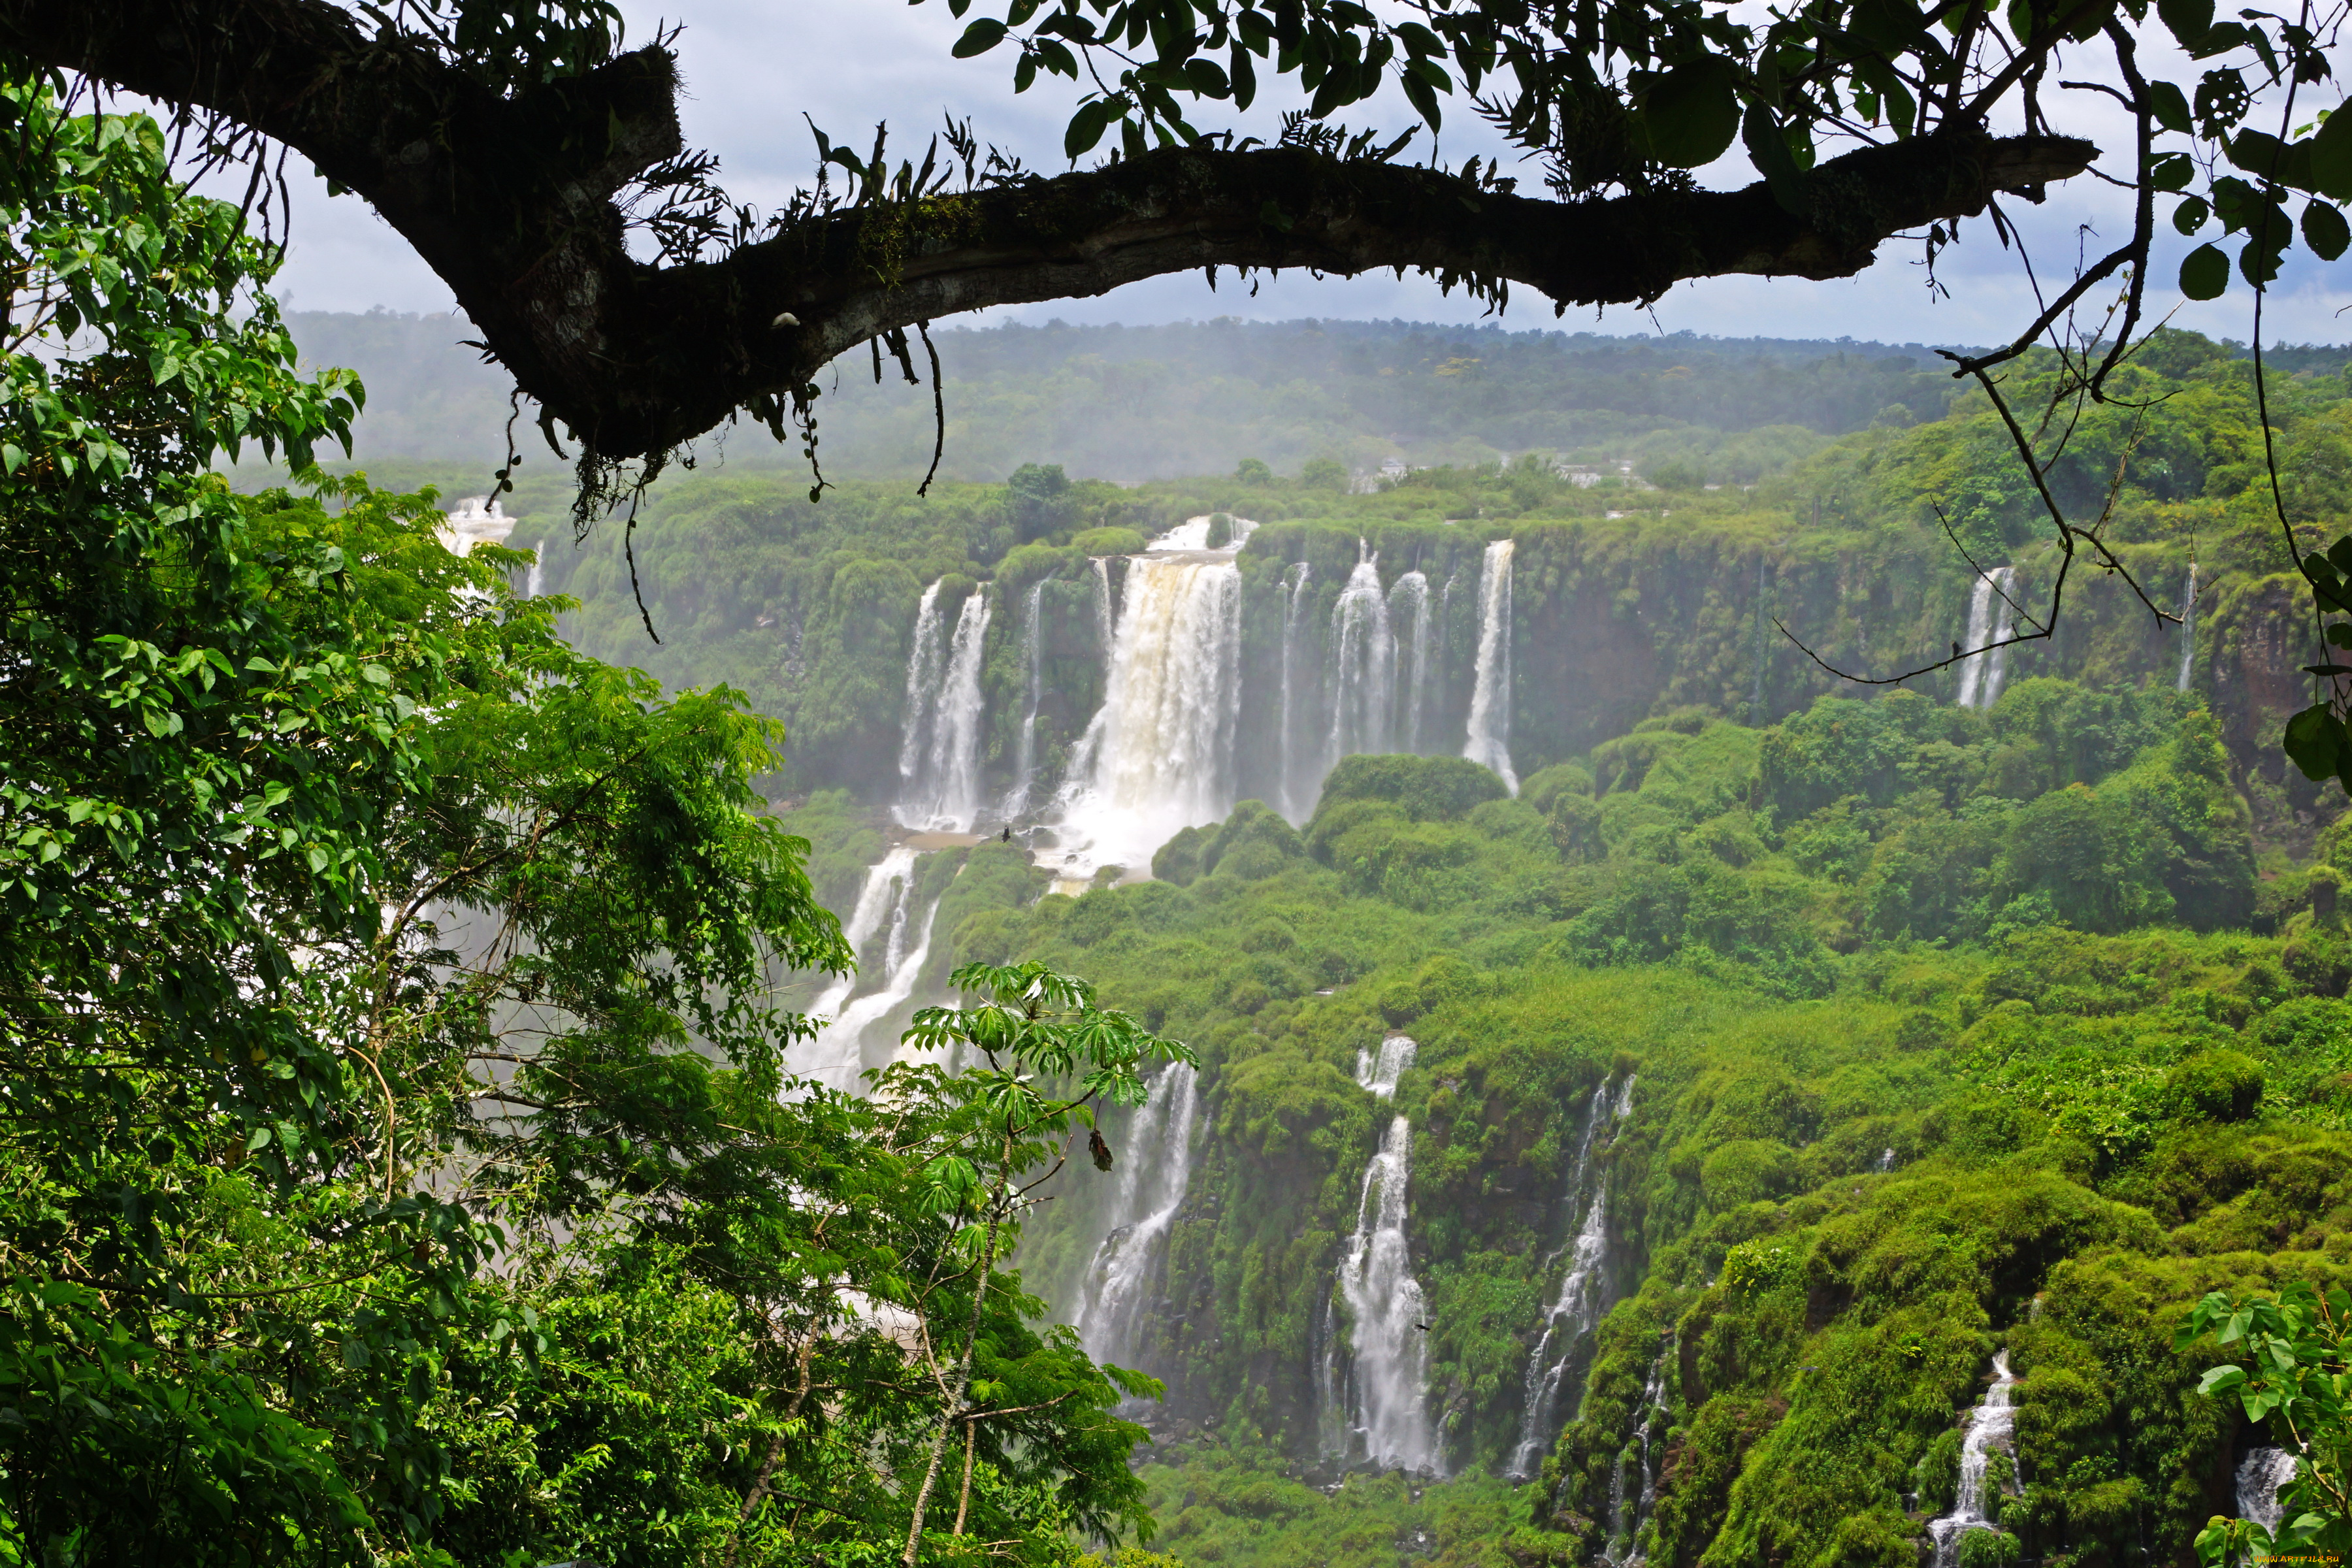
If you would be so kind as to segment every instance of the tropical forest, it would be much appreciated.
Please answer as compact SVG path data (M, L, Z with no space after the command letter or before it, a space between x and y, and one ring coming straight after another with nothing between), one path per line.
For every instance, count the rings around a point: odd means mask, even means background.
M612 85L570 58L602 11L457 5L370 12L377 49L333 89L242 99L196 20L315 40L326 0L200 4L67 46L64 10L0 8L0 1568L2074 1568L2343 1561L2352 1543L2352 351L2137 321L2146 249L2120 274L2133 317L1985 346L1561 331L1538 321L865 322L834 366L664 424L643 388L605 405L560 331L465 269L508 237L428 254L482 320L285 308L267 198L220 182L240 123L309 148L302 115L427 79L381 50L506 62L481 103ZM1170 96L1239 84L1201 54L1082 107L1118 179L1202 142ZM1640 96L1622 201L1683 200L1714 93L1686 63ZM691 160L666 166L665 275L712 279L723 213ZM817 139L864 194L794 224L938 216L924 180ZM2022 0L2004 25L2035 47L2131 35L2117 9L2048 21ZM2352 121L2329 120L2262 192L2330 188ZM1813 168L1753 106L1723 124L1783 186ZM1297 126L1270 156L1421 174ZM395 216L413 189L317 152L320 169ZM1873 122L1944 101L1868 64ZM627 94L591 105L606 155L638 132ZM1322 4L1235 27L1307 28L1376 25ZM1019 43L1032 75L1082 44L1077 22ZM2332 260L2344 220L2315 197L2297 231ZM2163 13L2217 53L2265 33ZM1482 58L1420 24L1413 62ZM764 331L815 335L820 308L797 297ZM1559 205L1592 187L1565 151ZM1130 47L1175 48L1139 10Z

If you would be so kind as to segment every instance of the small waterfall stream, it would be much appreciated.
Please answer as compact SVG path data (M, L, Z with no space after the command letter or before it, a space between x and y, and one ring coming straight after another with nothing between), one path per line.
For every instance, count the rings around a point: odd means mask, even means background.
M991 604L985 588L973 590L964 600L942 658L940 647L936 583L925 594L919 617L915 649L910 658L908 696L908 724L901 743L902 795L894 814L902 826L921 830L963 833L971 831L981 810L980 750L983 713L981 677Z
M2193 559L2188 568L2183 595L2184 605L2179 636L2180 653L2176 689L2184 692L2189 690L2195 647L2195 633L2199 580L2197 566Z
M1961 647L1969 657L1961 666L1957 704L1965 708L1990 709L1998 699L2006 673L2008 650L2005 647L1982 655L1978 651L2009 637L2014 626L2014 612L2008 599L2014 576L2014 567L2003 565L1979 574L1972 588L1967 639Z
M1390 626L1396 637L1394 658L1398 710L1391 732L1396 745L1404 752L1418 754L1423 750L1423 731L1431 678L1433 633L1428 581L1423 573L1415 569L1401 575L1390 590L1387 610Z
M1512 563L1515 547L1511 539L1490 542L1486 550L1480 575L1477 639L1473 693L1464 756L1494 771L1515 796L1519 784L1509 757L1511 679Z
M1156 1079L1127 1132L1111 1227L1098 1246L1090 1265L1076 1324L1090 1355L1102 1362L1130 1353L1135 1321L1156 1265L1164 1255L1166 1238L1187 1192L1198 1097L1196 1068L1175 1061Z
M1016 743L1015 779L1004 804L1003 816L1009 822L1026 814L1034 782L1036 759L1035 731L1043 697L1042 603L1045 579L1033 583L1025 600L1023 657L1025 682L1024 709Z
M1621 1451L1612 1481L1611 1538L1600 1560L1610 1568L1637 1568L1647 1562L1640 1542L1640 1531L1655 1511L1662 1455L1656 1452L1656 1443L1673 1420L1666 1396L1666 1380L1675 1350L1674 1336L1668 1333L1646 1379L1633 1438L1638 1447L1639 1489L1630 1500L1627 1497L1624 1454Z
M792 1072L845 1092L861 1091L866 1029L908 999L928 956L935 904L916 914L915 868L920 857L913 847L898 845L869 869L844 936L860 962L857 972L832 982L808 1008L810 1016L830 1019L813 1039L793 1047L788 1064ZM877 989L851 1000L858 985L879 974Z
M534 598L541 595L544 580L544 566L547 541L542 539L534 546L532 564L527 570L523 594L525 598Z
M1409 1037L1398 1033L1384 1038L1377 1052L1359 1049L1355 1077L1359 1085L1381 1100L1391 1100L1403 1074L1412 1065L1417 1053L1417 1043Z
M1519 1479L1532 1479L1564 1415L1559 1409L1559 1395L1580 1344L1601 1315L1608 1247L1608 1188L1605 1174L1593 1178L1592 1158L1596 1145L1630 1111L1634 1077L1629 1074L1613 1097L1605 1079L1592 1095L1568 1188L1568 1202L1582 1205L1559 1290L1547 1313L1544 1328L1528 1365L1520 1434L1507 1473Z
M1993 1379L1971 1415L1961 1447L1958 1492L1954 1510L1930 1522L1929 1529L1934 1544L1936 1568L1956 1568L1959 1555L1959 1539L1966 1533L1997 1528L1995 1517L1987 1511L1986 1478L1988 1455L1992 1445L2009 1438L2015 1420L2011 1393L2015 1380L2010 1371L2006 1350L1993 1358ZM1997 1507L1998 1496L1989 1500Z
M1278 777L1282 813L1295 823L1304 820L1309 808L1299 801L1297 748L1297 731L1298 723L1297 679L1304 604L1311 575L1310 563L1301 561L1291 565L1284 605L1280 671L1280 702L1278 713Z
M1329 637L1332 663L1332 714L1325 752L1326 773L1347 755L1384 752L1391 749L1390 725L1396 650L1376 557L1360 540L1360 558L1333 608Z
M1325 1432L1340 1436L1345 1447L1334 1457L1426 1474L1440 1470L1437 1445L1426 1406L1426 1330L1424 1293L1412 1275L1405 1231L1412 1132L1407 1117L1394 1117L1366 1172L1356 1227L1339 1268L1336 1293L1348 1309L1350 1345L1349 1370L1343 1391L1336 1368L1337 1332L1328 1327L1326 1369L1319 1381L1328 1400ZM1329 1415L1343 1408L1344 1427L1336 1435Z
M2294 1479L2298 1462L2294 1455L2276 1447L2262 1447L2250 1449L2235 1468L2233 1479L2235 1507L2238 1517L2260 1523L2274 1535L2284 1519L2284 1508L2277 1496L2280 1489Z

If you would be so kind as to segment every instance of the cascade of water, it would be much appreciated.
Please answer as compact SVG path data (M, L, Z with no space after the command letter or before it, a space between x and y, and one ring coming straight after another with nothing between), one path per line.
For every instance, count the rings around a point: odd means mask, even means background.
M1601 1560L1609 1568L1638 1568L1647 1561L1640 1543L1640 1531L1655 1511L1660 1466L1654 1461L1654 1446L1663 1427L1671 1424L1671 1411L1665 1397L1667 1371L1675 1352L1675 1340L1669 1333L1646 1379L1634 1438L1638 1446L1639 1491L1629 1506L1623 1495L1623 1457L1621 1453L1612 1499L1611 1541Z
M1108 557L1092 557L1090 561L1095 587L1095 605L1097 641L1106 671L1110 668L1115 646L1115 619Z
M1296 687L1303 611L1311 572L1309 563L1302 561L1290 567L1287 591L1285 595L1280 671L1279 733L1278 738L1279 787L1283 815L1295 824L1305 820L1312 803L1302 804L1297 795L1296 738L1297 721Z
M1993 1359L1993 1380L1973 1412L1962 1441L1957 1500L1953 1510L1931 1521L1929 1528L1935 1549L1935 1568L1956 1568L1960 1537L1969 1532L1997 1528L1995 1521L1986 1510L1986 1476L1989 1450L1995 1442L2007 1439L2015 1423L2011 1394L2014 1381L2005 1350Z
M844 936L859 961L858 970L832 981L808 1009L811 1017L827 1019L814 1038L792 1051L792 1071L839 1089L856 1090L863 1065L861 1036L866 1024L889 1008L864 1011L866 998L841 1011L861 980L879 973L882 983L877 995L888 994L904 981L891 1006L911 991L914 976L907 963L906 939L913 897L913 873L919 852L904 845L891 849L869 869Z
M981 674L991 604L985 590L974 590L963 602L940 669L935 695L923 702L927 731L909 768L908 752L902 743L901 774L907 787L894 814L902 826L922 830L969 833L980 813L980 748L983 711ZM927 594L925 605L934 629L939 622L935 603ZM908 707L915 709L915 691L910 684ZM910 683L919 670L910 661Z
M1377 1053L1360 1049L1357 1058L1356 1080L1360 1086L1382 1100L1391 1099L1402 1075L1411 1066L1417 1053L1417 1043L1409 1037L1396 1033L1384 1038Z
M1519 785L1509 758L1511 679L1512 562L1515 542L1506 538L1487 544L1480 578L1478 635L1473 695L1464 756L1494 770L1515 796Z
M534 547L534 559L527 572L523 595L529 599L540 596L542 591L544 573L543 568L547 542L542 538Z
M1349 1310L1351 1352L1349 1458L1362 1458L1375 1466L1433 1474L1438 1470L1438 1452L1425 1402L1426 1348L1423 1291L1412 1273L1405 1227L1411 1141L1409 1119L1395 1116L1365 1174L1357 1225L1339 1272L1338 1291Z
M898 766L902 796L912 791L918 771L925 759L937 698L943 650L938 600L941 584L935 581L923 591L910 640Z
M2194 653L2198 581L2198 569L2193 560L2188 567L2180 635L2180 654L2176 689L2185 692L2189 689Z
M1416 569L1402 575L1389 592L1388 615L1391 629L1402 628L1396 643L1398 710L1392 732L1401 750L1416 754L1422 751L1426 692L1430 679L1433 635L1429 586L1425 574Z
M1559 1419L1559 1396L1581 1341L1597 1322L1602 1307L1608 1246L1608 1191L1606 1178L1590 1180L1593 1152L1601 1136L1630 1111L1634 1076L1629 1075L1613 1096L1606 1080L1593 1092L1568 1187L1567 1201L1582 1205L1559 1291L1547 1312L1544 1328L1528 1365L1520 1434L1507 1472L1521 1480L1533 1477Z
M1979 574L1972 588L1967 637L1961 647L1970 657L1962 664L1957 703L1960 707L1990 708L2005 677L2007 648L1997 649L1989 656L1974 657L1990 644L2006 639L2013 625L2013 613L2007 595L2014 573L2013 567L2002 566Z
M1042 700L1042 597L1046 580L1041 579L1031 586L1026 599L1024 653L1026 700L1016 746L1015 780L1003 805L1003 815L1009 822L1027 813L1035 773L1035 730Z
M1144 867L1153 851L1181 827L1218 821L1233 807L1234 740L1240 686L1240 578L1233 546L1217 552L1169 545L1179 529L1129 562L1103 703L1082 739L1057 805L1065 853L1055 868L1066 879L1087 877L1102 866Z
M1360 540L1360 559L1334 605L1329 639L1332 663L1333 711L1326 748L1326 772L1345 755L1388 752L1395 647L1375 557Z
M2277 1493L2295 1478L2297 1464L2294 1455L2276 1447L2259 1447L2249 1450L2234 1470L2234 1502L2239 1518L2258 1522L2274 1535L2283 1521L2284 1509Z
M1099 1363L1129 1352L1136 1313L1189 1184L1192 1135L1197 1110L1197 1072L1191 1065L1172 1062L1154 1081L1129 1130L1113 1217L1115 1223L1097 1247L1088 1270L1085 1298L1076 1323L1087 1350Z

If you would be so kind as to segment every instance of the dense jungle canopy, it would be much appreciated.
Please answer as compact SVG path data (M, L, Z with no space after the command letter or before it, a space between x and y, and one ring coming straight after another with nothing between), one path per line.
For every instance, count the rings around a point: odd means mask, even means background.
M2147 321L2152 224L2221 227L2179 279L2192 297L2267 285L2289 244L2341 253L2352 122L2321 113L2338 13L1824 3L1762 18L1641 0L1571 7L1065 3L973 16L959 50L1078 86L1065 175L1024 171L959 131L923 165L824 143L825 180L773 218L734 206L678 135L674 61L597 4L0 3L0 1563L1307 1568L2225 1563L2352 1551L2352 846L2344 668L2298 649L2351 643L2352 354L2222 343ZM975 371L963 473L662 472L667 453L740 415L812 433L818 368L854 347L908 365L942 316L1189 267L1421 268L1477 290L1621 300L1726 270L1843 276L1906 229L1936 253L1962 219L2097 168L2134 188L2136 229L1958 381L1924 353L1302 325L1127 342L1024 330L948 341ZM385 324L285 319L257 210L192 191L194 172L290 149L371 203L435 266L579 470L482 497L483 455L439 448L438 383L374 401L336 348ZM1337 129L1387 79L1435 126L1458 97L1539 159L1548 197ZM1262 402L1247 431L1204 411L1125 471L1067 446L1071 401L1138 429L1191 353ZM1193 125L1265 77L1302 104L1280 146L1251 147ZM922 408L844 399L879 455L923 447ZM2122 101L2125 145L2095 147L2067 106ZM1759 178L1721 193L1691 174L1738 143ZM94 105L93 82L164 104L165 121ZM620 486L633 526L572 531ZM379 417L408 449L353 465ZM1864 689L1829 666L1915 674Z

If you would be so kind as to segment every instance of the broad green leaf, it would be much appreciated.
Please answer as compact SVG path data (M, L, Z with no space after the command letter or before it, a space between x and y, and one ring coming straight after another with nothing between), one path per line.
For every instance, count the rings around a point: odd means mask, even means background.
M2229 258L2218 247L2209 243L2196 248L2181 262L2179 283L2181 292L2189 299L2200 300L2217 298L2227 289L2230 268Z

